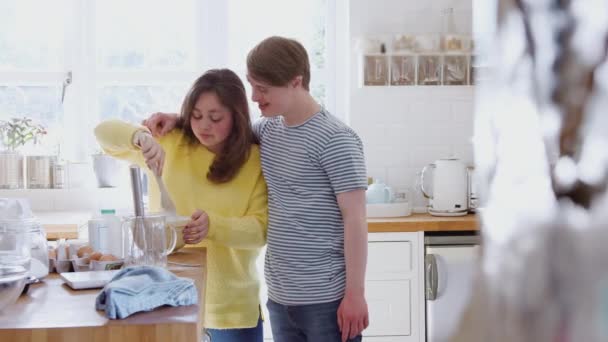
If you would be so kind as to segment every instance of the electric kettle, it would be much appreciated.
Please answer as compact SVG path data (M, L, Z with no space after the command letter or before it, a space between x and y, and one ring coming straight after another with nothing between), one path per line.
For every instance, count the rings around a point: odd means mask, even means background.
M428 212L432 215L437 216L462 216L467 214L468 210L468 171L466 165L460 160L456 158L446 158L437 160L435 162L424 167L421 174L420 186L424 196L430 199ZM429 170L433 170L432 179L432 191L430 194L424 186L425 180L425 176Z

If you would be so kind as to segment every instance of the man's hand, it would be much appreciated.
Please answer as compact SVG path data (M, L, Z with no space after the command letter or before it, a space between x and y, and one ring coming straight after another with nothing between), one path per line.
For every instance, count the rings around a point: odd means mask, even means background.
M190 244L196 244L200 242L207 237L209 230L209 218L206 212L198 209L191 215L192 222L191 220L185 227L183 231L183 238L185 243Z
M160 137L165 135L176 127L179 118L178 114L172 113L164 113L159 112L152 114L149 118L142 121L142 125L148 128L154 137Z
M134 135L133 143L140 148L143 154L147 166L151 170L157 175L162 175L162 171L165 157L165 153L163 149L160 145L148 132L143 131L139 131Z
M348 339L352 339L359 335L362 331L368 327L369 323L369 319L368 308L363 293L359 294L350 293L347 291L337 311L338 325L342 334L342 342L346 342Z

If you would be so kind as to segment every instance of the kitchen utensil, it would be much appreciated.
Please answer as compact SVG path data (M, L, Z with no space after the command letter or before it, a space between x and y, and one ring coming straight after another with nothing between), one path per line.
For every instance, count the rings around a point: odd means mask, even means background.
M186 224L190 221L190 217L178 216L175 205L170 196L161 176L154 174L159 187L161 198L161 207L164 213L167 215L166 220L166 232L168 244L172 241L172 235L176 233L176 242L173 248L169 247L167 248L171 250L171 253L182 248L185 244L183 237L183 230Z
M28 279L27 271L25 267L17 266L10 267L4 265L0 265L0 312L6 307L14 303L23 291Z
M144 217L144 212L143 193L141 183L141 173L140 168L136 165L130 165L130 176L132 193L134 205L134 210L135 216Z
M28 202L24 199L2 198L0 201L0 252L4 253L8 257L20 257L27 258L28 270L32 275L38 278L42 278L48 275L49 264L48 257L48 247L44 230L31 211ZM0 263L5 264L2 260Z
M467 182L468 178L467 173L467 169L463 162L456 158L448 158L444 159L440 159L424 167L421 174L421 189L425 196L430 199L429 210L430 214L436 216L459 216L466 215L468 211L468 197L467 192L468 186ZM425 175L429 169L434 170L432 185L433 190L431 194L425 189Z
M185 243L183 239L183 230L188 222L190 222L190 218L183 216L166 216L166 237L168 244L171 242L171 237L174 231L176 235L176 242L174 247L172 253L184 247Z
M106 285L119 270L109 270L105 271L93 271L77 272L61 273L60 276L68 286L69 286L73 289L79 289L102 288Z
M175 228L171 227L171 242L167 245L166 230L167 228L165 215L149 215L144 217L138 216L127 218L123 225L123 229L130 243L130 247L127 262L128 265L145 265L166 266L167 262L167 255L171 253L175 248L177 239L177 233Z
M167 190L163 180L161 176L155 173L155 177L160 190L161 202L161 208L170 216L176 216L176 208Z

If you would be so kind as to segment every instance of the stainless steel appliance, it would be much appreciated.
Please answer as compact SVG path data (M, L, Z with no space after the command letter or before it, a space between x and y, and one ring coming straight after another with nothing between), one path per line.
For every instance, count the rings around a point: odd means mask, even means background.
M450 339L458 327L463 313L467 306L472 293L473 273L476 259L479 253L479 236L474 233L463 233L453 234L431 235L425 237L425 285L426 307L426 342L466 342Z

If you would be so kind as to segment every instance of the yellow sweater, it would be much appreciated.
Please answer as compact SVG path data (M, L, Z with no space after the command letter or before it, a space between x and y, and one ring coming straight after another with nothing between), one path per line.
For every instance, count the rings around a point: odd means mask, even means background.
M261 172L259 147L253 144L249 158L235 177L229 182L221 184L213 184L207 180L206 175L214 157L213 153L200 144L194 146L189 144L181 130L177 129L157 140L165 151L165 162L162 176L168 191L176 206L178 215L189 216L197 209L204 210L209 215L210 227L207 238L195 246L202 246L207 248L207 276L205 306L205 327L222 329L233 328L244 328L256 326L259 316L259 277L256 266L256 260L266 240L267 218L267 188ZM146 166L141 152L132 142L133 135L144 128L116 120L109 120L98 125L94 131L99 143L107 154L138 164L148 173L151 212L160 211L160 197L158 187L151 173Z

